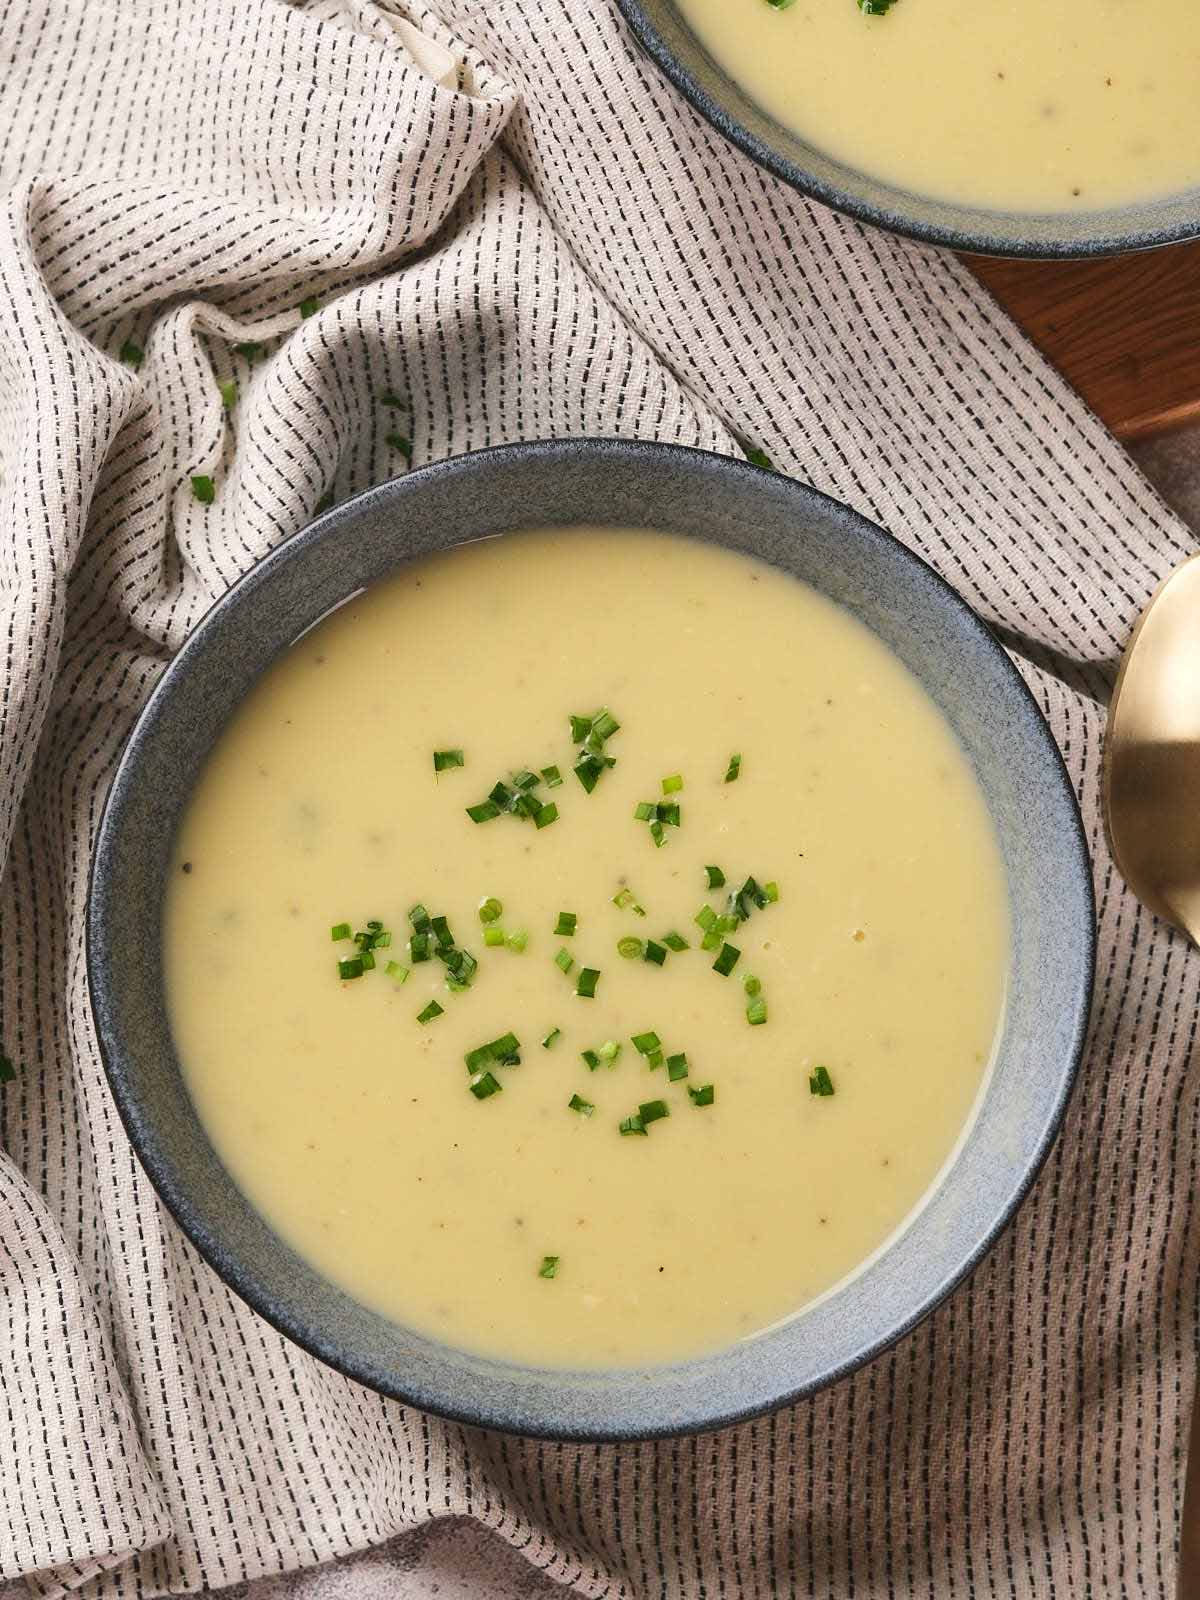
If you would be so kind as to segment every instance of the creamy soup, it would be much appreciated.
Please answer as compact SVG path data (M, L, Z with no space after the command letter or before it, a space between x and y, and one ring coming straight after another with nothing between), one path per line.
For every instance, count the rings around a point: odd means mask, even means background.
M1019 211L1086 211L1200 185L1200 7L1189 0L999 0L980 7L953 0L897 0L884 15L864 15L853 0L797 0L780 11L764 0L738 0L733 12L724 0L678 0L679 8L712 56L764 111L824 151L867 174L934 197Z
M414 565L349 603L302 638L251 694L215 748L177 838L165 929L169 1006L179 1052L199 1115L237 1184L276 1230L333 1282L402 1323L467 1349L527 1362L586 1365L655 1362L722 1347L794 1313L863 1263L912 1212L951 1153L976 1101L997 1032L1007 966L1006 900L998 851L981 793L947 725L913 678L867 630L807 587L756 561L676 536L601 529L521 533Z

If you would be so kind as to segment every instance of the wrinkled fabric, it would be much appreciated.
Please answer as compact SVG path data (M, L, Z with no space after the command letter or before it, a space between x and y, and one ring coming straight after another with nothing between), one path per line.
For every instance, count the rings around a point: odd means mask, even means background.
M1197 1324L1197 957L1125 892L1106 853L1097 807L1102 708L1131 620L1190 542L1116 444L952 257L860 227L802 200L722 143L640 58L609 0L446 0L440 15L349 0L293 8L276 0L8 0L0 15L0 850L0 1037L19 1074L0 1094L0 1578L27 1577L39 1595L145 1596L209 1587L322 1561L447 1514L475 1517L560 1582L587 1596L1151 1596L1170 1590ZM104 1084L88 1003L83 914L97 819L123 738L163 667L211 602L322 504L409 469L387 433L411 437L414 465L503 440L592 433L658 438L734 453L747 446L879 521L949 578L1006 642L1053 728L1080 796L1096 868L1100 943L1093 1034L1063 1133L1019 1217L969 1281L911 1336L829 1391L763 1420L701 1438L619 1447L556 1446L470 1432L378 1398L291 1347L224 1289L164 1214L130 1150ZM214 479L213 504L192 495L193 474ZM217 384L233 378L240 398L227 414ZM234 346L265 346L252 366Z

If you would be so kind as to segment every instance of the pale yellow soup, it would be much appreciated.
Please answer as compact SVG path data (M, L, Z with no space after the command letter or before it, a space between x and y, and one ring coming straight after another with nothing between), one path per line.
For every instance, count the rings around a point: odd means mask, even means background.
M759 562L678 536L594 528L485 540L410 568L355 599L303 637L248 697L209 760L177 838L164 927L169 1008L186 1080L202 1121L237 1184L278 1233L330 1280L403 1324L460 1347L516 1361L585 1366L654 1363L726 1346L795 1313L864 1263L917 1207L965 1129L988 1066L1004 997L1008 942L1003 872L984 800L950 730L918 684L869 631L811 589ZM543 828L508 814L474 824L465 811L517 770L556 764L564 783L537 791L560 815ZM448 993L441 961L410 962L407 912L419 902L479 961L471 987ZM705 903L719 912L748 875L779 892L723 936L741 955L728 977L716 972L694 917ZM607 707L621 724L603 747L616 760L588 795L576 777L568 715ZM520 1064L493 1068L500 1092L476 1099L464 1055L511 1030L520 1039ZM336 964L356 950L330 932L340 921L392 931L373 971L342 982ZM680 817L659 847L633 810L677 774ZM491 896L504 907L495 928L529 935L525 951L485 946L478 905ZM686 938L660 965L618 954L619 939ZM674 1083L630 1042L652 1031L689 1072ZM657 1099L669 1110L637 1136L618 1125ZM750 1026L746 977L760 980L768 1020ZM614 1063L591 1070L581 1054L611 1040L623 1046ZM432 752L457 748L466 766L435 775ZM575 993L582 967L600 972L594 999ZM729 887L709 891L706 866L722 868ZM562 911L578 918L573 937L554 933ZM443 1012L422 1026L416 1016L434 999ZM403 984L385 972L388 959L411 970ZM613 904L625 886L645 911ZM822 1067L833 1094L811 1092Z
M712 57L766 113L828 154L867 174L923 195L1019 212L1091 210L1174 193L1200 184L1200 9L1193 0L996 0L974 5L958 0L898 0L884 16L866 16L852 0L797 0L783 11L756 0L677 0L680 10Z

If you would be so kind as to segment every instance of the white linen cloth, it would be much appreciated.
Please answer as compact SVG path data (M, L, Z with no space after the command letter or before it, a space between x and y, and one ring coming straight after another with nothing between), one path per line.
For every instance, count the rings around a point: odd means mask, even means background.
M1154 583L1187 552L1187 537L1111 439L955 261L811 207L721 143L638 56L609 0L445 0L441 17L350 0L297 9L274 0L9 0L0 7L0 730L0 1036L20 1075L4 1089L0 1178L0 1577L28 1576L37 1593L145 1596L212 1586L330 1558L450 1512L477 1517L560 1581L589 1596L1157 1596L1172 1584L1182 1428L1192 1398L1198 1291L1196 1034L1200 959L1137 907L1113 873L1096 817L1102 705L1128 627ZM505 439L586 433L649 436L733 452L752 442L784 469L857 506L928 558L1002 633L1055 729L1081 796L1098 871L1100 958L1092 1043L1062 1136L1018 1220L968 1283L906 1341L830 1391L769 1418L709 1437L620 1448L558 1447L472 1433L380 1400L290 1347L224 1289L164 1215L130 1151L106 1091L90 1020L82 948L88 861L105 788L134 715L167 660L217 594L334 496L407 470L387 433L410 436L416 464ZM268 347L252 370L232 346L249 339ZM214 478L213 505L192 496L191 474ZM139 371L117 359L126 340L147 350ZM223 412L217 379L241 386L233 414ZM377 400L387 390L406 403L400 421Z

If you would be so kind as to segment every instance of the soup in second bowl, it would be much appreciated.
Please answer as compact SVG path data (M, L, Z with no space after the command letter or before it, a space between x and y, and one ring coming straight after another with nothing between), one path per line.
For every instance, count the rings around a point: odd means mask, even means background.
M682 537L602 528L531 532L474 544L402 569L307 632L250 694L211 755L176 840L165 930L169 1009L183 1070L202 1122L236 1182L277 1232L333 1282L405 1325L463 1348L524 1363L621 1368L716 1350L796 1312L865 1262L917 1207L962 1135L986 1072L1002 1007L1009 946L1004 875L985 802L949 727L913 677L862 625L814 591L760 562Z
M1002 0L982 7L942 0L870 0L881 14L866 14L854 0L739 0L734 9L720 0L677 0L681 12L715 61L769 115L817 147L862 172L925 196L1018 212L1089 211L1184 191L1200 184L1200 8L1187 0Z

